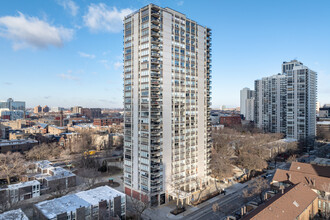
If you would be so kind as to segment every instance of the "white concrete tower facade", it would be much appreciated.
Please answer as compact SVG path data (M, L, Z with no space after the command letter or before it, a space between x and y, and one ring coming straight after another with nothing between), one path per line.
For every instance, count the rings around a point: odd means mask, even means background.
M148 199L152 205L162 204L169 199L175 197L173 186L179 186L185 193L182 199L189 197L196 188L196 177L203 182L208 182L210 173L209 165L211 146L210 128L211 52L211 30L189 19L183 14L168 8L162 8L151 4L127 16L124 20L124 120L124 177L125 193L138 199Z
M313 71L306 66L302 63L296 60L293 60L289 62L283 62L282 67L282 71L287 77L287 113L286 117L287 125L287 131L286 136L289 138L299 139L314 138L316 134L316 113L317 91L317 73Z
M254 90L249 89L249 88L246 87L241 90L240 91L240 113L247 119L245 120L249 120L253 121L253 116L252 118L250 112L252 111L253 113L253 109L251 109L251 102L254 102Z
M286 133L286 76L279 74L268 77L265 77L260 80L255 80L255 122L259 128L263 129L265 132L280 133Z

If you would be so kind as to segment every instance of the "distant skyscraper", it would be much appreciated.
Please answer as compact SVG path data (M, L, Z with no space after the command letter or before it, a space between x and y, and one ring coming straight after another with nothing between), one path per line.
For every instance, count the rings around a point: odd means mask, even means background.
M21 101L15 101L11 98L10 98L8 99L6 100L8 101L0 101L0 109L19 110L25 111L25 102Z
M162 204L170 197L177 197L173 187L182 187L186 192L184 197L190 197L192 192L196 189L196 178L205 183L209 181L210 169L209 165L211 150L210 124L211 40L211 30L198 24L194 21L189 19L183 14L168 8L162 8L151 4L124 18L124 106L125 110L124 119L124 176L125 194L140 199L148 198L153 205Z
M246 108L245 113L246 111L245 115L246 113L245 117L245 120L250 121L254 121L254 115L255 101L255 97L250 97L252 98L247 99L245 103Z
M253 113L254 105L250 103L254 103L254 90L252 90L248 88L243 88L240 92L240 113L244 115L245 119L248 120L253 121L254 119ZM251 113L252 111L252 115Z
M268 77L265 77L260 80L255 80L255 122L259 128L263 129L265 132L282 133L286 133L286 76L279 74Z
M42 112L45 113L49 112L49 108L46 104L46 106L42 107Z
M42 112L42 108L39 104L38 106L35 106L34 109L34 113L38 113Z
M315 137L316 133L316 112L317 90L317 73L313 71L306 66L302 63L296 60L292 60L291 62L283 62L282 67L283 74L287 75L287 115L286 113L287 121L287 132L286 134L288 138L302 139L310 137Z

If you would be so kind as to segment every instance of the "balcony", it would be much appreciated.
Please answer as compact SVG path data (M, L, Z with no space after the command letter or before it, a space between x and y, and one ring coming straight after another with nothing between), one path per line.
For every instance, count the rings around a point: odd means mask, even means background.
M160 112L160 107L158 106L159 107L155 106L151 108L150 111L153 112Z
M152 24L151 26L151 30L155 31L159 31L159 26L157 25Z
M158 25L160 23L160 19L159 21L158 17L154 16L156 17L151 17L151 22L154 24Z
M151 92L151 98L156 99L160 98L159 97L159 94L153 92L152 94Z
M156 101L152 102L151 103L152 106L159 105L160 105L160 102Z
M157 85L158 87L159 83L159 80L151 80L151 85Z
M160 40L159 40L156 38L152 38L151 41L152 44L160 44Z
M151 36L154 37L159 37L161 35L159 33L155 31L151 31Z
M156 52L151 52L151 57L159 58L160 56L160 54Z
M160 61L158 59L154 58L152 58L151 61L152 64L159 65L160 63Z
M151 12L151 16L158 18L160 17L160 15L159 11L158 11L155 9L154 8Z
M151 65L151 67L150 67L152 71L154 71L159 72L160 70L158 66L159 65Z
M158 45L152 44L151 46L151 50L157 51L161 50L160 49Z

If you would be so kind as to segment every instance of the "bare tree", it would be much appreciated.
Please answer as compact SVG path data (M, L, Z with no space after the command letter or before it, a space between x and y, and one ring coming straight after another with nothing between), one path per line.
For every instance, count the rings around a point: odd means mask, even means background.
M142 219L142 215L145 210L149 207L150 203L147 199L143 200L145 199L138 200L131 197L130 198L130 199L132 207L133 210L136 215L138 220Z
M243 190L243 196L244 198L248 198L253 197L257 195L259 196L261 203L263 200L263 192L270 187L266 179L259 177L255 179L248 184L248 189Z
M198 177L194 177L196 178L192 178L191 181L195 186L197 194L198 192L197 196L198 195L196 199L194 197L194 200L190 202L194 203L198 203L200 201L201 197L202 194L208 189L206 185L203 181L204 180Z
M214 213L217 213L220 209L219 204L218 203L214 203L212 206L212 209Z
M330 197L330 183L326 183L322 184L322 190L323 188L322 196L326 201L325 210L324 209L325 219L327 219L330 215L329 203Z
M70 191L70 189L66 187L66 184L64 182L60 181L59 180L58 184L57 184L50 188L51 194L54 198L58 198L68 194Z
M61 151L60 146L59 146L55 143L49 143L51 144L44 143L34 147L25 154L27 159L30 160L48 160L52 158L55 158L59 156Z
M244 189L243 192L243 196L245 204L251 196L251 195L248 189Z
M97 177L99 177L99 172L97 170L93 169L83 169L79 170L79 171L78 175L84 178L84 182L88 189L92 188L96 183Z
M2 191L0 191L0 213L16 208L20 203L20 201L12 199L8 191L4 190Z
M261 158L257 155L252 152L254 151L248 152L249 151L241 153L237 159L237 165L248 170L247 177L248 178L250 178L251 171L254 170L261 170L267 168L267 162L263 159Z
M18 176L18 177L25 173L26 171L25 167L26 163L22 154L15 152L16 153L8 152L5 154L0 154L0 177L5 178L7 179L7 183L10 184L11 182L10 178L13 177Z
M230 177L233 175L233 167L228 157L220 151L216 152L218 151L213 150L212 152L211 167L212 173L215 178L216 179L221 180L225 178ZM217 191L219 191L217 184L217 182L216 180L214 181Z

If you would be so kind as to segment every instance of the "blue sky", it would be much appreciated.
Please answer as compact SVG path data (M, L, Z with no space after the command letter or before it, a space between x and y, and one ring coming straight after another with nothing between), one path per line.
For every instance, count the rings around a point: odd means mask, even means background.
M213 29L212 67L213 76L212 107L239 105L239 90L244 87L252 88L255 79L281 72L281 63L296 58L312 69L318 72L318 98L321 104L330 103L330 1L326 0L305 1L301 0L248 0L215 0L211 1L207 0L160 0L156 1L136 0L105 0L101 1L75 0L1 0L0 5L0 101L9 98L26 101L28 108L36 105L61 106L67 107L78 105L89 107L122 107L122 29L121 18L127 14L150 3L154 3L164 7L170 7L185 14L190 18Z

